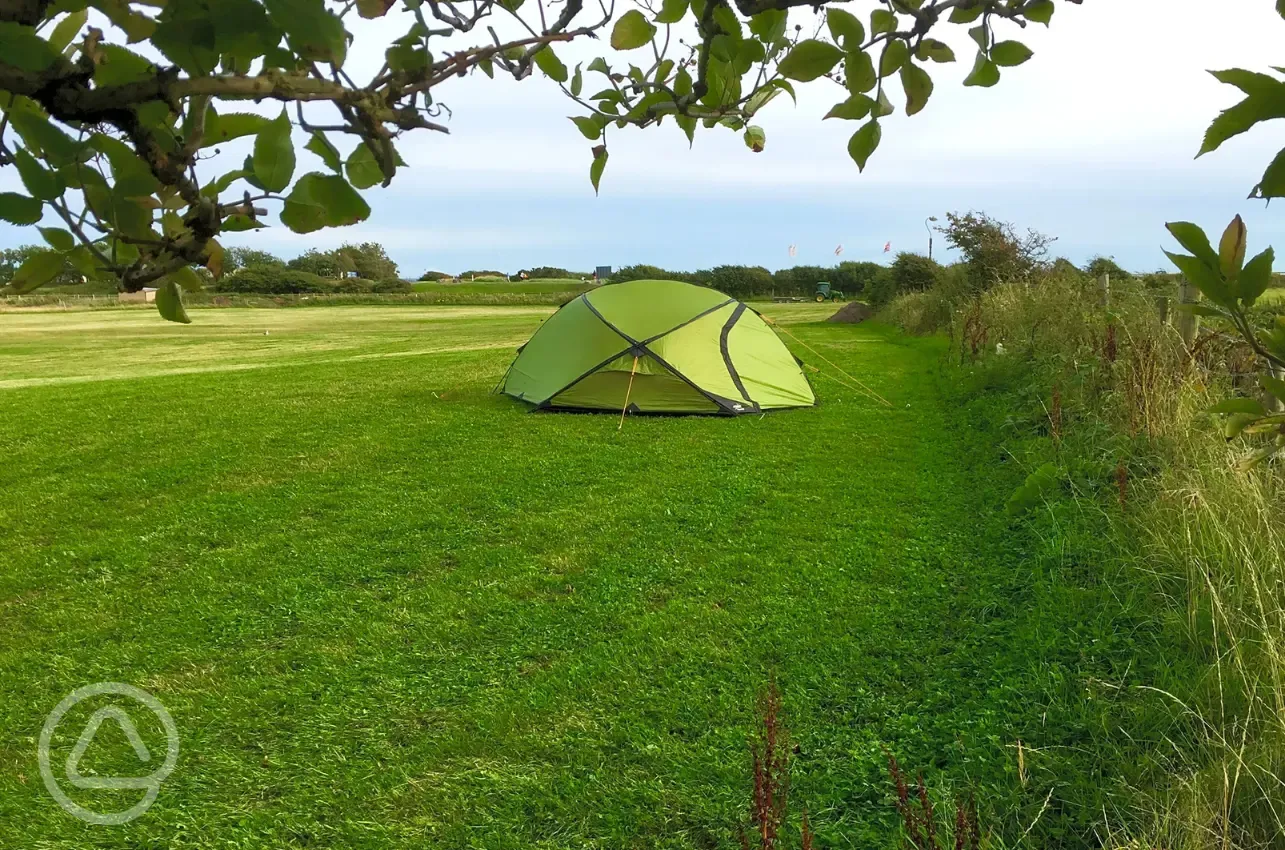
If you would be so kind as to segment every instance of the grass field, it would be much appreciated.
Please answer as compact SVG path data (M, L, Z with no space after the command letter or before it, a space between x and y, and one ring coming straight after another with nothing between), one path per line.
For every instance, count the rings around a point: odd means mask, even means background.
M0 548L0 848L717 848L732 847L751 792L748 749L755 693L775 674L796 744L794 811L806 805L823 848L895 847L896 818L884 770L886 746L937 790L974 789L996 832L1053 847L1082 846L1130 763L1101 765L1096 734L1117 736L1141 753L1155 738L1118 698L1085 683L1116 681L1135 661L1129 608L1089 570L1048 570L1039 546L1004 517L1002 503L1024 472L1006 467L990 433L968 428L938 391L939 340L907 340L879 327L817 324L833 305L765 306L797 336L890 399L887 408L818 376L819 407L756 418L634 418L618 431L615 416L534 414L490 390L548 308L361 308L195 311L192 326L169 325L144 312L0 315ZM155 693L175 717L182 743L178 765L149 813L125 827L86 827L59 809L40 783L35 743L47 713L71 689L100 680L129 682ZM126 761L108 746L89 766L105 772ZM80 799L118 799L137 792L84 791Z

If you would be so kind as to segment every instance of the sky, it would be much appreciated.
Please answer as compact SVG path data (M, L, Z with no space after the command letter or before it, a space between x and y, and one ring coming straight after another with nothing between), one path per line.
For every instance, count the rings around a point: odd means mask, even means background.
M408 164L391 186L366 191L373 215L359 225L301 236L281 226L223 237L224 244L261 248L285 257L356 241L382 242L405 278L433 270L497 269L510 272L542 264L578 270L643 263L684 270L724 264L786 265L834 263L839 245L843 260L888 260L882 250L927 252L926 217L973 209L1058 237L1051 251L1081 265L1100 254L1138 272L1164 268L1165 220L1190 220L1218 233L1235 213L1245 215L1253 249L1273 242L1285 248L1285 225L1277 209L1245 198L1283 142L1276 125L1265 125L1196 161L1204 130L1216 114L1241 99L1239 92L1212 79L1207 70L1239 66L1262 71L1285 62L1285 24L1269 0L1089 0L1080 7L1060 1L1051 28L1000 26L998 38L1021 38L1036 54L991 89L963 88L973 53L962 27L943 27L961 62L931 67L936 91L922 114L885 118L881 147L861 174L846 153L847 140L859 123L820 119L843 91L825 79L801 87L798 106L780 96L754 119L767 130L766 150L755 155L730 129L698 130L693 146L670 121L658 128L609 131L610 159L597 198L589 182L590 144L567 118L578 108L538 73L523 82L474 75L439 86L435 97L450 107L449 136L420 130L397 143ZM359 79L379 65L383 48L405 21L358 22L347 68ZM0 224L0 248L39 241L35 230ZM559 48L568 65L606 49L599 41ZM206 164L216 175L240 162L245 150L232 150ZM20 188L12 168L0 171L0 190ZM301 149L299 171L325 168ZM872 0L856 0L845 7L866 18ZM790 21L810 26L810 12L794 10ZM938 233L934 255L951 260Z

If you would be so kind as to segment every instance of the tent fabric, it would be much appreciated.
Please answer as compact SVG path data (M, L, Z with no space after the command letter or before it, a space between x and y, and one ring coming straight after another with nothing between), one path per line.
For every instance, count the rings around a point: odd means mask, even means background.
M520 350L501 383L500 391L544 409L621 410L626 407L639 413L699 413L732 415L815 405L813 390L797 361L767 323L754 310L716 290L674 281L634 281L598 287L568 302L546 321Z

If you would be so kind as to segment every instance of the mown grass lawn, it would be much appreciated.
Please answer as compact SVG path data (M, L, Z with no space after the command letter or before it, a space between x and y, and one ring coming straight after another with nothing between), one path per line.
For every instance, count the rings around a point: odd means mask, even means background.
M885 746L939 790L971 787L1011 834L1035 820L1042 846L1078 846L1119 766L1097 764L1091 730L1121 722L1085 682L1111 679L1133 661L1128 611L1090 576L1046 571L1036 547L1000 510L1021 472L1005 468L989 434L969 432L937 392L940 342L897 338L879 327L812 324L833 306L766 306L786 327L892 401L884 408L825 378L815 378L820 407L757 418L634 418L526 413L514 400L489 394L512 355L549 310L415 307L197 311L186 328L135 312L8 314L0 323L0 847L731 848L750 795L748 749L755 693L775 674L796 743L794 807L807 806L823 847L893 847L896 819L884 770ZM123 827L86 827L54 805L36 771L36 740L47 712L73 688L106 679L147 688L171 710L181 734L180 762L147 815ZM1025 786L1015 751L1024 741Z

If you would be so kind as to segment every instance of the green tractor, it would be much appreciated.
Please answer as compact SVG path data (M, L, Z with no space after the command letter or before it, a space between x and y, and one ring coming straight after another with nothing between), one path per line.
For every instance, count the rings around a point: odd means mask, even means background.
M833 290L829 282L818 282L814 298L816 302L820 303L826 301L845 300L844 295L841 291Z

